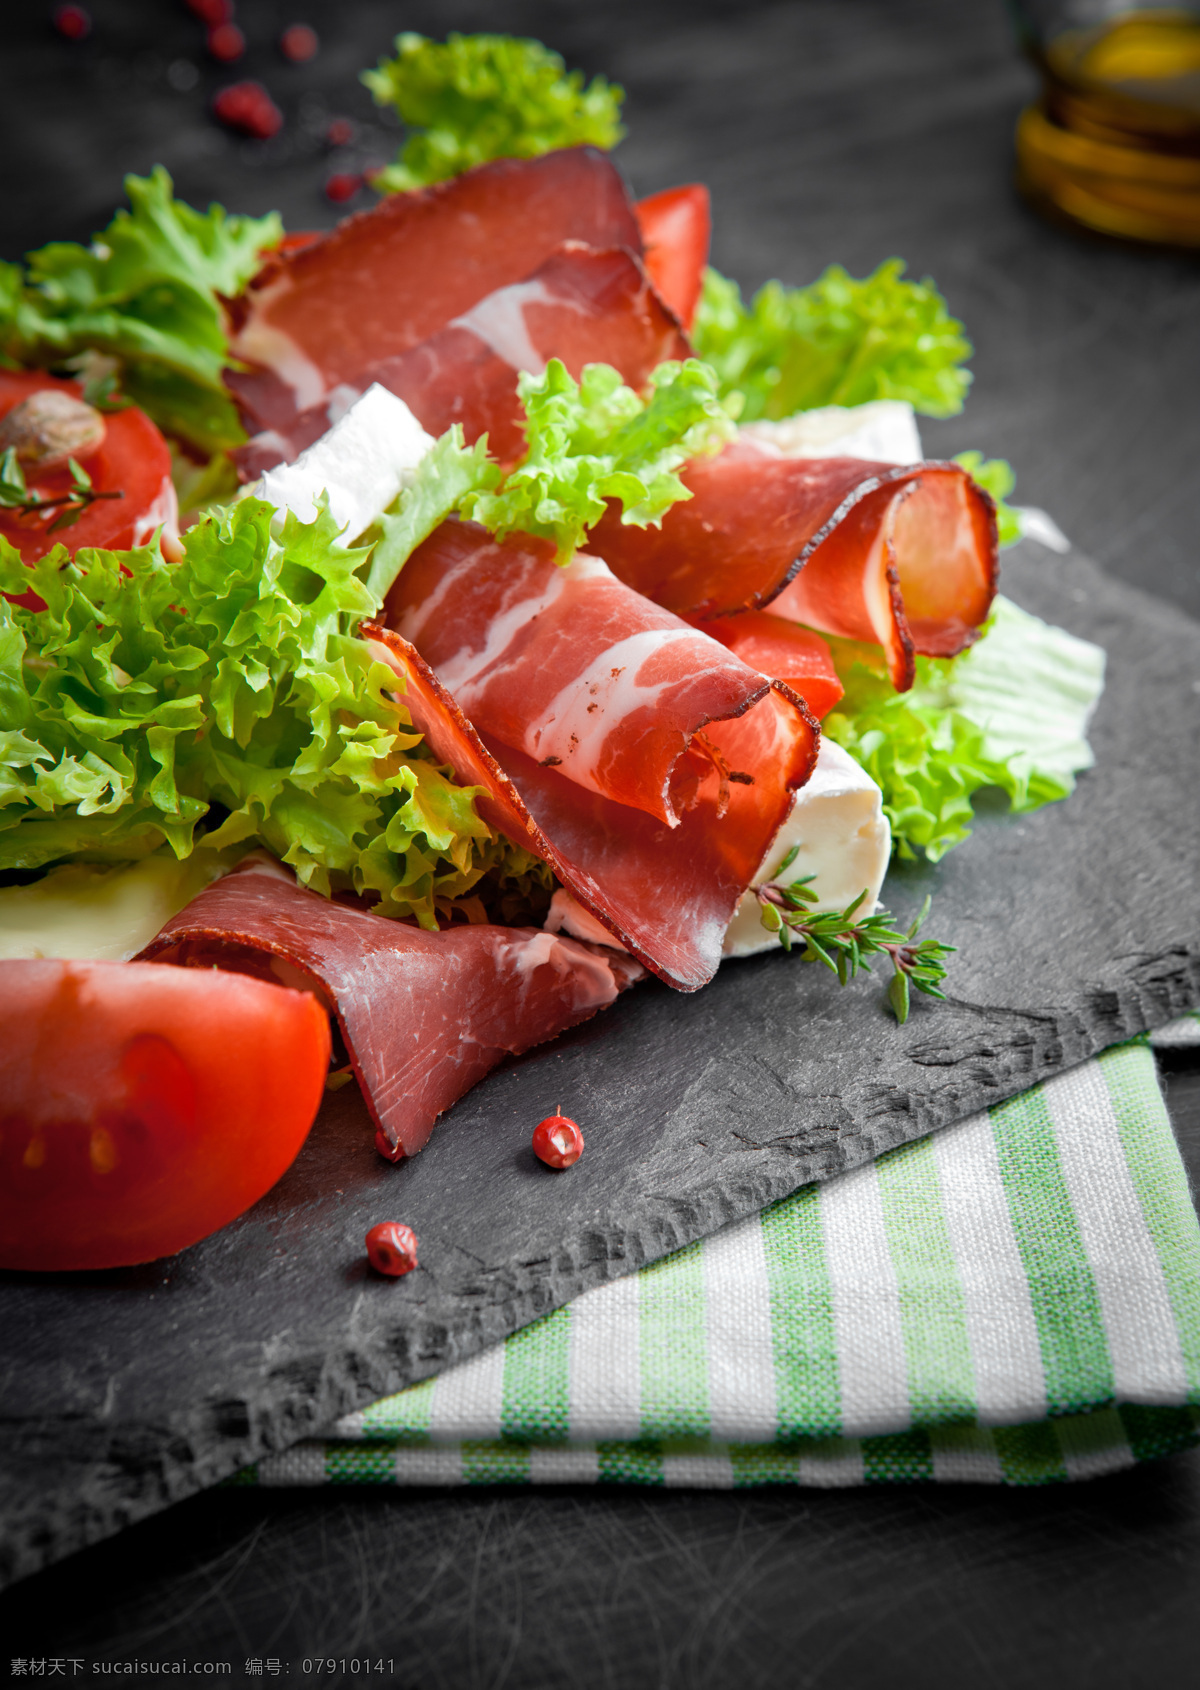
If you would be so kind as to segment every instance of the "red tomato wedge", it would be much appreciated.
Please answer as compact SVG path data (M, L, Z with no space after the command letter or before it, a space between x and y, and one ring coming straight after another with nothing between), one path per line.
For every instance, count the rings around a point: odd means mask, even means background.
M751 668L774 680L782 680L801 696L814 715L820 720L833 709L844 693L827 643L819 634L792 621L765 612L747 611L738 615L698 624L704 633L723 644Z
M698 183L664 191L637 202L634 207L645 248L644 265L659 295L674 312L685 330L690 330L701 293L711 234L710 196L707 188Z
M243 1213L279 1179L299 1152L321 1100L330 1054L329 1019L313 995L231 972L183 969L157 964L26 960L0 966L0 1268L31 1270L99 1269L151 1261L195 1243Z
M57 511L23 514L9 509L0 511L0 532L27 561L37 560L61 541L73 553L84 546L120 550L146 545L162 525L165 545L170 550L177 538L177 501L171 475L170 451L162 434L141 409L130 406L105 414L105 437L98 448L80 461L97 491L121 491L122 498L97 500L71 526L50 533ZM78 383L58 379L39 371L0 371L0 418L36 391L56 389L81 400L83 391ZM26 470L29 491L47 499L69 491L72 482L66 466L40 471Z

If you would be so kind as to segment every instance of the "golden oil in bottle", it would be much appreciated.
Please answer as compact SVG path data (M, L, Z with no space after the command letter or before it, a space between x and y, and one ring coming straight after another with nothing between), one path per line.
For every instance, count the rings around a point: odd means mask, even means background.
M1157 8L1119 13L1092 26L1067 29L1032 45L1045 82L1042 100L1022 113L1017 132L1018 179L1023 190L1037 202L1089 228L1125 238L1200 247L1200 16L1185 10Z

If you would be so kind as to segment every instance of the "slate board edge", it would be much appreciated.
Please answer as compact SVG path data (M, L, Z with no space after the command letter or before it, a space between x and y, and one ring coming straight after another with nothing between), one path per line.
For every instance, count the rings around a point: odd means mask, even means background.
M68 1450L80 1427L72 1417L8 1424L9 1437L24 1434L20 1462L25 1494L0 1526L0 1588L226 1478L255 1459L321 1432L338 1416L461 1361L586 1290L622 1275L756 1211L815 1179L828 1178L981 1108L978 1071L970 1076L976 1094L965 1108L951 1085L910 1115L907 1131L872 1122L840 1133L835 1145L795 1157L785 1173L753 1172L735 1184L717 1179L681 1198L650 1198L559 1243L554 1259L508 1266L505 1298L468 1309L452 1325L443 1317L416 1320L407 1306L405 1324L366 1344L348 1339L340 1352L319 1348L267 1373L256 1401L216 1396L194 1402L171 1424L115 1427L106 1447L78 1460ZM1153 955L1122 958L1126 977L1084 987L1063 1005L1017 1012L951 999L949 1006L987 1019L992 1045L986 1103L1000 1103L1041 1077L1065 1070L1114 1043L1152 1029L1200 1002L1200 933ZM1105 587L1160 617L1167 606L1102 576ZM38 1485L42 1463L55 1467L55 1482Z

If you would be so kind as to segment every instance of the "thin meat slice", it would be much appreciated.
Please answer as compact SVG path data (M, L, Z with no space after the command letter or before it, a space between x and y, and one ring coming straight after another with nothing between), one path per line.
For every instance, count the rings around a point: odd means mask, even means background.
M800 695L818 720L822 720L843 696L844 689L839 678L828 643L820 635L785 618L760 611L748 611L702 624L702 631L727 647L749 666L767 677L783 680Z
M361 631L378 657L389 662L402 680L405 708L440 760L450 765L459 781L483 788L476 807L489 825L546 861L570 893L639 960L670 985L689 992L706 984L719 965L724 934L738 902L816 761L818 729L799 698L776 682L752 710L706 729L715 759L738 774L753 772L753 783L722 779L715 770L675 829L654 816L591 791L516 749L479 733L413 645L380 624L364 623Z
M383 1141L379 1147L393 1159L415 1154L426 1144L438 1116L509 1053L518 1053L554 1037L611 1004L642 972L630 959L534 929L467 924L432 933L326 898L299 886L281 865L252 862L202 892L141 952L141 960L254 972L290 985L313 986L334 1010L357 1079Z
M599 248L623 247L641 257L639 228L621 178L606 154L582 146L528 159L499 159L429 188L389 196L373 209L349 218L324 239L273 260L233 309L232 355L260 372L255 383L230 382L253 422L252 433L267 429L286 434L289 423L386 359L415 347L496 290L527 277L567 240Z
M229 376L249 418L260 412L268 425L235 455L246 480L279 462L290 461L324 432L355 390L376 381L404 400L430 434L439 436L454 423L462 426L468 445L487 433L491 455L508 464L524 451L523 414L517 395L518 373L541 374L551 357L559 358L576 379L587 363L604 362L618 369L626 383L640 390L660 362L689 357L690 347L673 313L663 304L637 258L623 247L601 251L577 242L566 243L525 279L499 288L413 348L378 358L340 386L335 403L325 400L293 418L275 406L280 395L263 371Z
M576 785L677 827L705 785L720 787L720 759L715 756L709 726L750 711L769 695L769 683L723 646L619 582L600 558L581 553L561 568L550 544L521 534L499 543L474 523L444 522L410 558L387 599L386 622L414 646L477 729L543 768L556 770Z
M611 505L589 540L623 581L678 614L704 620L770 605L773 614L884 648L893 682L901 691L912 685L914 651L948 657L974 643L995 594L998 568L994 505L960 465L935 462L900 467L847 458L799 459L781 456L743 438L714 458L690 463L682 476L694 496L671 507L658 530L625 527Z

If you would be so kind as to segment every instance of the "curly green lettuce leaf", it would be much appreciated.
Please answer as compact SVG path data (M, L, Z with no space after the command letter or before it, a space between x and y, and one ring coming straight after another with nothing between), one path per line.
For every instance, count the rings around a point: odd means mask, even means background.
M829 641L846 693L822 730L851 753L881 787L897 853L905 861L923 855L934 862L969 836L973 794L988 786L1005 792L1015 813L1031 811L1071 793L1076 773L1094 761L1086 739L1087 723L1103 688L1104 654L1099 648L1041 621L999 596L986 634L973 649L952 660L918 658L916 683L910 693L896 693L875 649L834 638Z
M260 266L263 253L282 239L282 222L276 213L260 218L228 215L218 204L203 213L174 198L171 176L159 166L146 178L128 175L125 184L130 203L89 246L58 242L30 254L24 270L9 264L0 271L0 351L9 362L54 366L96 351L116 360L123 392L142 407L167 432L207 455L240 443L245 437L220 375L230 358L219 299L238 294Z
M395 38L395 55L361 77L379 105L395 109L410 132L397 160L373 178L373 185L382 192L405 191L444 180L500 156L530 158L560 148L588 143L609 150L624 136L619 117L623 91L598 75L585 87L582 72L568 72L561 57L534 40L491 34L450 34L444 44L407 31Z
M948 417L960 411L972 376L961 366L973 349L931 281L905 281L903 261L890 258L866 279L856 279L835 265L807 287L791 288L769 281L746 307L736 284L709 268L692 335L698 355L718 370L722 392L744 394L743 420L786 418L800 411L827 405L849 406L884 398L906 400L925 416Z
M559 360L553 358L542 376L521 375L518 389L527 415L525 456L497 489L470 492L458 508L500 537L518 530L554 541L559 562L567 562L611 499L621 501L624 524L657 525L673 503L692 496L675 472L690 458L718 450L734 433L733 420L718 398L716 374L697 360L663 363L654 371L645 397L624 385L618 372L605 364L585 365L580 383L573 379Z
M201 838L212 849L257 842L291 865L302 882L327 894L344 887L375 896L378 912L435 925L438 902L464 894L490 869L529 873L532 859L494 835L474 810L475 789L459 787L432 757L394 696L397 679L350 630L378 604L358 573L366 554L339 545L335 524L325 511L307 526L289 515L273 539L271 506L251 498L201 520L186 536L184 561L171 566L153 549L121 553L82 549L72 560L61 547L28 569L8 543L0 543L0 593L38 596L41 611L0 599L0 868L32 869L65 856L128 861L167 843L182 860Z

